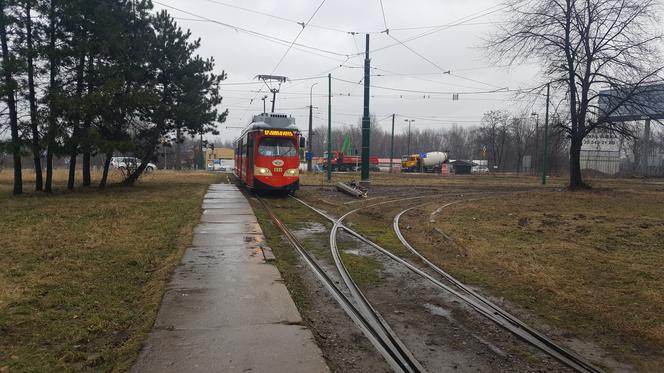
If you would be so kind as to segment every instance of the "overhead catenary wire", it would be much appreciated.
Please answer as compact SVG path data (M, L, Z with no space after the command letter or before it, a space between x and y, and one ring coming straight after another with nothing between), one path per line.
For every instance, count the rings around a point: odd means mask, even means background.
M250 35L275 43L282 45L290 45L291 41L286 40L263 33L238 26L227 23L188 11L184 9L172 6L156 0L153 0L153 3L157 4L193 17L196 17L200 20L220 25L232 29L232 30ZM343 53L312 46L306 45L299 43L293 43L292 49L296 49L310 52L315 51L328 54L327 58L331 58L331 56L346 57L355 54L353 53Z
M270 75L274 74L286 57L304 31L306 27L316 15L322 7L325 4L326 0L322 0L311 16L309 18L306 23L303 24L302 28L290 44L285 52L279 60L276 65L272 70ZM251 108L251 104L256 100L258 96L262 91L263 88L261 88L250 102L250 107L247 108L240 118L240 122L242 122L245 116ZM275 103L273 101L272 105L273 111Z
M389 26L388 26L385 12L384 5L382 0L379 0L380 4L381 11L385 28L386 33L390 34L389 33Z
M390 34L384 9L382 0L378 0L380 1L381 10L386 30L386 34L391 38L396 41L401 45L417 56L440 70L444 74L452 75L458 78L489 86L495 88L502 88L489 83L484 82L477 80L468 78L455 74L453 75L449 69L445 69L430 59L426 57L391 34Z
M259 15L279 20L303 27L304 22L298 21L294 19L284 17L269 13L259 11L231 4L226 3L216 0L202 0L208 2L227 7L232 8ZM345 30L328 26L319 25L315 24L309 24L308 27L348 34L376 34L384 32L379 30L364 32L359 31Z
M408 50L433 66L439 69L443 74L447 74L454 77L465 80L488 86L495 88L503 88L492 84L481 81L474 79L461 76L457 74L453 74L449 69L446 70L439 65L415 50L392 35L389 35L392 39L396 41Z
M316 15L322 7L325 4L326 0L322 0L321 2L313 13L305 23L303 24L301 29L293 40L290 44L288 48L277 64L270 74L274 74L283 61L286 57L292 48L304 31L311 21Z
M504 95L510 93L533 93L523 89L510 89L506 87L501 87L451 73L450 76L480 84L495 87L495 90L484 90L471 84L466 86L440 81L415 77L419 75L427 75L429 74L405 73L397 73L389 72L395 75L411 77L417 80L440 84L442 89L430 86L422 90L401 88L400 84L378 85L371 86L380 90L391 91L396 94L375 94L370 97L377 98L404 100L435 100L448 99L440 96L453 94L476 95ZM297 38L293 40L286 40L246 28L240 30L237 26L188 12L193 17L203 17L198 19L192 18L186 19L192 21L201 21L215 23L241 33L245 33L279 45L287 46L287 50L283 56L287 56L291 50L296 50L317 55L323 57L333 59L342 63L333 67L331 71L338 70L341 66L353 68L347 61L364 53L355 45L355 52L347 53L341 53L321 48L317 45L306 45L299 43ZM482 10L462 18L452 23L438 26L430 26L393 28L388 31L423 29L428 32L405 39L396 38L386 32L389 26L394 26L387 18L383 1L379 0L385 31L376 31L373 33L386 33L392 38L398 40L400 45L415 39L429 35L433 32L438 32L448 28L470 23L475 19L487 16L501 10L496 6ZM282 99L298 100L298 95L303 98L309 96L303 93L293 92L287 92L311 79L316 79L320 77L312 77L308 78L294 79L289 80L298 83L284 87L284 94L290 95ZM361 82L349 82L354 79L350 79L345 82L354 85L349 93L338 92L333 96L342 98L346 97L350 98L361 97L353 94L352 91L358 88ZM300 25L299 35L303 32L302 22L272 14L265 13L261 14L276 19L281 18L282 21ZM222 86L237 86L261 84L260 82L237 82L233 83L222 83ZM474 98L478 101L507 101L510 99L498 98ZM335 29L330 31L347 32L353 39L353 44L357 43L354 35L358 32ZM467 89L461 92L443 88L445 85L456 86ZM250 100L248 109L255 107L261 100L256 101L257 96ZM223 3L244 11L252 11L258 14L263 12ZM286 57L281 57L274 70L278 69ZM165 4L160 1L154 2L176 10L182 10ZM431 73L431 75L442 75L443 70L442 66L437 66L441 73ZM313 22L309 22L306 27L313 28L317 26ZM221 1L211 0L202 0L212 3L221 3ZM243 91L260 94L262 90L257 91ZM327 95L314 94L318 97L326 97ZM344 57L343 62L336 57ZM344 81L344 79L335 78L335 80ZM380 70L375 71L390 71L384 69ZM459 69L459 71L471 69ZM473 100L473 98L466 98L468 100ZM289 103L296 103L296 100ZM420 58L425 57L420 54Z
M442 26L431 31L428 31L408 38L403 41L405 43L419 39L457 26L463 25L471 21L488 16L489 15L494 14L508 8L508 6L498 4L485 9L481 11L476 12L469 15L461 18L449 24ZM369 52L373 54L376 52L388 49L400 45L400 43L392 44L374 49ZM526 0L522 0L522 2Z
M227 86L248 85L254 85L263 84L263 82L260 82L255 81L251 82L247 82L227 83L222 83L219 85L223 86ZM327 78L327 76L321 76L323 75L319 76L316 76L301 78L288 79L289 82L300 81L316 80L317 79Z
M518 93L529 93L528 89L511 89L507 87L497 89L493 90L479 91L468 91L464 92L454 91L430 91L422 90L406 89L373 85L369 85L373 88L393 91L400 92L443 95L444 94L458 94L471 95L490 94L511 92ZM332 79L342 82L350 84L358 84L357 82L351 81L344 79L332 77L334 78Z

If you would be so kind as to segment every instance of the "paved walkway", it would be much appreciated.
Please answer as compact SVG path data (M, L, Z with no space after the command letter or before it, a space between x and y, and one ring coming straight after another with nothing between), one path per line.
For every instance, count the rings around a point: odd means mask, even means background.
M259 245L264 239L249 203L235 186L226 184L212 185L204 199L202 220L195 230L192 247L187 250L166 291L156 322L132 372L303 372L312 373L329 371L310 331L301 325L302 320L276 268L266 263Z

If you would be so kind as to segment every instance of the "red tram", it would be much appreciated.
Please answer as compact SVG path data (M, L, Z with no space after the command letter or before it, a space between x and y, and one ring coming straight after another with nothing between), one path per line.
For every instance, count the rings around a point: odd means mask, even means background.
M282 191L292 193L299 189L299 168L300 164L299 149L304 147L304 139L294 124L294 119L283 114L265 113L253 117L252 122L242 133L235 143L235 173L239 180L251 190L264 191Z

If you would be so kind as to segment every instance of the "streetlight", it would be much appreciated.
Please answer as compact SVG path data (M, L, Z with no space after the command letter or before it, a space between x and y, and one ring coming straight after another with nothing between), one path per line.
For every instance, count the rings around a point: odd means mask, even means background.
M309 117L309 127L307 143L308 142L307 150L308 152L306 156L307 162L307 172L312 172L312 135L313 131L312 126L312 113L313 107L312 98L313 88L319 83L317 82L312 84L310 88L310 94Z
M537 164L536 159L538 157L539 153L539 114L534 112L532 114L531 112L531 117L535 117L535 122L536 126L535 133L535 143L534 156L532 157L531 166L532 169L536 169L535 168Z
M407 149L408 155L409 157L411 154L410 148L411 140L411 123L416 121L413 119L405 119L404 121L409 123L408 130L408 145Z

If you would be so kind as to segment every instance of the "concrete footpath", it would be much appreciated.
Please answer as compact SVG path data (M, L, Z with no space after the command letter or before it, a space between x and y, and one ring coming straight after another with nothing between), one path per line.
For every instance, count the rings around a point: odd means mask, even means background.
M132 371L143 372L330 372L309 330L303 326L301 318L275 266L266 262L260 246L264 238L249 203L234 185L220 184L211 186L204 200L202 221L195 229L192 247L187 250L166 290L156 322Z

